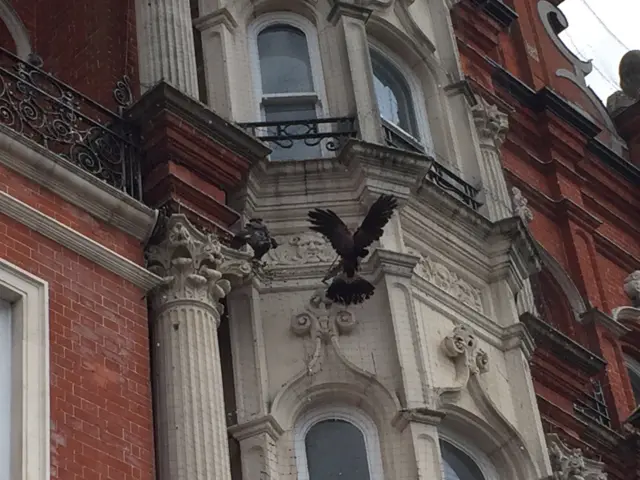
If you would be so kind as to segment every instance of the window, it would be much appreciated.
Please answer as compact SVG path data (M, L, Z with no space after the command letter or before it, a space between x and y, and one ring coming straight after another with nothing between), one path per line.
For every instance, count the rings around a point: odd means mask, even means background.
M49 353L48 309L47 283L0 259L0 479L10 479L49 480L50 476Z
M317 124L309 125L301 122L318 119L321 115L323 103L323 83L321 79L321 67L316 35L313 26L305 19L295 14L266 15L253 27L254 45L257 96L259 100L260 115L263 121L274 123L266 128L270 131L265 135L283 137L280 141L271 143L273 149L271 160L317 158L322 156L321 146L316 143L290 137L312 133L318 128Z
M422 98L421 91L417 84L412 84L398 62L377 47L370 46L370 52L374 82L374 90L383 125L386 142L394 147L415 150L421 152L425 150L425 145L429 142L426 114L420 106Z
M625 355L625 361L635 400L636 405L640 405L640 363L634 359L630 357Z
M12 331L11 324L11 305L4 300L0 300L0 479L10 479L10 462L11 454L10 450L11 438L11 393L12 389L11 385L12 381L11 376L11 350L11 335Z
M485 477L476 463L470 456L447 441L440 439L440 445L442 457L442 467L444 480L485 480Z
M381 480L383 476L377 429L371 420L357 411L350 409L328 409L320 411L313 411L298 422L295 432L295 454L299 480L332 480L338 478L353 480Z

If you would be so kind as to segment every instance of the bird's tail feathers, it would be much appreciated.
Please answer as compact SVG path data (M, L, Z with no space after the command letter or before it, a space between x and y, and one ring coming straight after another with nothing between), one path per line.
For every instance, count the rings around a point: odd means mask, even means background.
M373 295L375 288L369 281L356 274L353 278L347 278L341 275L335 278L327 290L326 297L334 302L347 306L350 305L356 305L362 303Z

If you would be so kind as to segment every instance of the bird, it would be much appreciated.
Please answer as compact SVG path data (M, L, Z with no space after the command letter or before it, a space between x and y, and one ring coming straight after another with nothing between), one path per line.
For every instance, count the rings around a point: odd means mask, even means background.
M253 261L260 263L264 255L270 250L278 247L277 241L271 236L267 227L261 218L251 218L242 230L235 234L230 243L230 247L234 249L239 249L248 244L253 249L254 253Z
M370 253L368 248L375 241L379 240L383 234L384 228L392 216L394 211L398 206L396 197L392 195L382 194L372 205L358 229L353 234L334 211L327 209L315 209L308 212L308 220L311 225L310 229L323 235L329 242L338 255L340 261L336 266L331 268L323 280L333 279L327 290L327 298L335 302L346 306L360 304L372 296L375 288L371 283L357 274L359 267L360 259L364 258Z

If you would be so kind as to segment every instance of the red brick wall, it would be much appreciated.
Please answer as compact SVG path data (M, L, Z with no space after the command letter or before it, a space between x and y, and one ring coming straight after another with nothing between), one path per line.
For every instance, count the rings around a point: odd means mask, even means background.
M0 213L0 257L49 282L50 308L50 340L51 415L52 427L51 446L52 478L64 480L95 480L102 478L129 480L153 480L153 446L147 311L143 291L109 272Z
M128 0L9 0L28 30L33 48L44 60L44 69L84 94L108 107L115 105L111 92L117 81L127 73L135 86L138 82L137 69L137 52L135 18L135 1Z

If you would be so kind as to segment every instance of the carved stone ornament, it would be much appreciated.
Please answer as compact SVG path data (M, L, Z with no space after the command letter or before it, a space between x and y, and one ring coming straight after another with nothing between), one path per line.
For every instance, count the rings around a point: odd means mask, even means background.
M287 266L292 265L300 265L332 263L336 257L336 253L329 243L321 235L308 232L282 237L277 237L276 239L280 246L276 249L270 250L266 256L275 264Z
M457 325L451 334L444 338L442 345L447 356L455 359L460 358L464 358L467 366L471 374L479 374L486 373L489 369L489 359L487 353L481 349L477 349L477 340L471 329L464 325Z
M159 244L150 246L145 255L148 269L163 278L163 283L151 292L152 308L157 312L173 304L189 302L205 304L215 310L218 320L223 312L223 307L219 302L231 291L231 281L240 282L248 277L252 271L251 265L247 260L248 255L230 249L221 244L216 236L202 233L193 226L184 215L177 214L168 218L164 232L164 237Z
M294 334L301 337L309 337L313 343L313 351L307 363L306 369L309 374L313 374L320 370L324 355L324 345L331 345L335 350L338 356L342 358L338 338L342 334L350 333L356 327L356 319L353 313L346 310L339 305L334 303L326 297L325 288L319 288L313 293L308 305L303 312L294 316L291 321L291 329Z
M497 106L490 104L482 96L476 96L477 103L472 109L473 118L480 137L481 142L489 142L494 144L497 149L504 141L509 126L508 119L508 115L500 111Z
M602 470L604 466L602 463L584 458L581 449L577 448L571 448L564 444L556 434L547 435L547 443L549 456L552 469L552 474L551 479L556 480L607 480L607 476Z
M632 305L637 308L640 308L640 269L632 273L625 279L624 284L624 291L632 301Z
M462 303L479 312L483 313L482 296L480 289L472 285L460 277L443 264L437 262L431 258L422 256L419 252L410 248L408 252L421 258L415 269L415 273L423 279L448 293L456 298Z
M513 210L514 214L520 217L526 225L533 220L533 213L528 206L528 201L522 194L521 190L516 187L512 187L512 202Z

